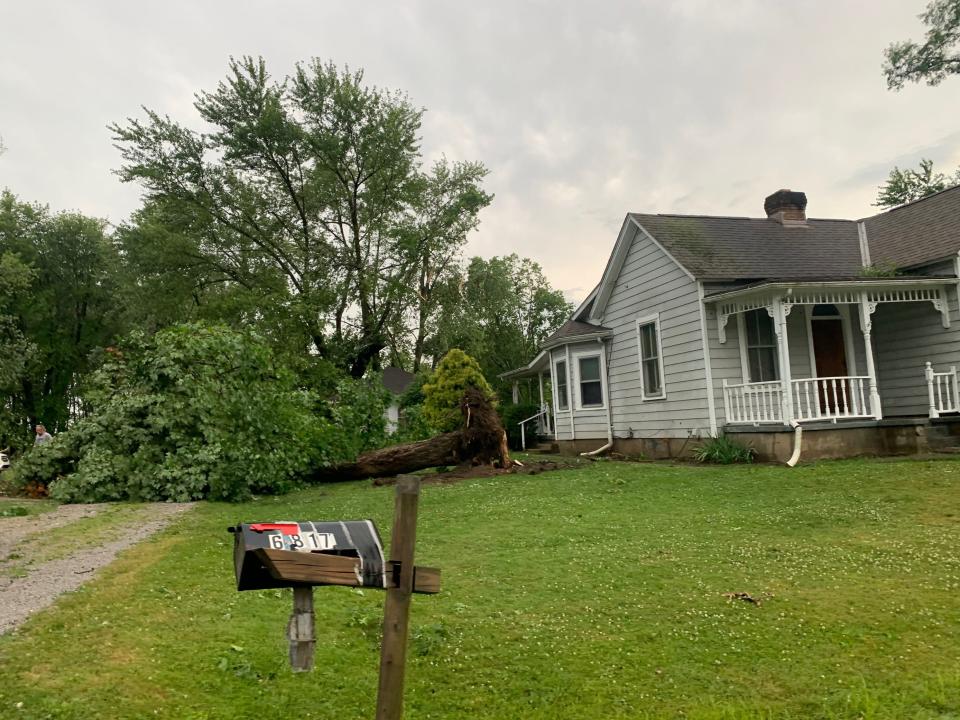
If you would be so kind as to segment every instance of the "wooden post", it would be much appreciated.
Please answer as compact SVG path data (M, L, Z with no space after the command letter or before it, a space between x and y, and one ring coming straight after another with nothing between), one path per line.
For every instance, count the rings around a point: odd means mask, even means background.
M289 654L291 666L294 672L304 672L312 670L314 666L314 655L316 640L314 629L314 618L313 587L293 587L293 611L288 624L287 631L289 642Z
M396 586L388 589L385 603L379 683L376 716L376 720L399 720L402 715L405 666L407 647L410 604L414 578L414 556L417 513L421 478L414 476L401 476L396 485L395 512L391 538L390 560L399 563L399 581Z

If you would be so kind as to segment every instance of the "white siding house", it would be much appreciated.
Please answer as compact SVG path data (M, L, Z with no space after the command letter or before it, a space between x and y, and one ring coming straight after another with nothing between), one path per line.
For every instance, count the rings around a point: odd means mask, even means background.
M537 374L550 391L544 399L539 429L564 449L582 451L618 450L659 456L685 453L699 439L722 432L743 434L771 456L783 455L778 439L800 425L810 430L851 431L841 441L818 435L821 447L851 444L851 451L880 451L885 447L904 449L895 427L913 428L951 417L960 410L956 367L960 366L960 187L863 220L808 220L804 193L778 191L765 200L766 218L628 214L599 284L564 326L552 335L529 365L504 375L516 379Z

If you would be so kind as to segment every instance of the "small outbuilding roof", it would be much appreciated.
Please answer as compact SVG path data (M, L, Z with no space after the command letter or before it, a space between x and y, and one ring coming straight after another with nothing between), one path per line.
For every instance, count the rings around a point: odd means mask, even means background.
M382 381L387 390L396 395L399 395L406 391L413 382L415 378L414 374L397 367L390 366L384 369L382 375Z

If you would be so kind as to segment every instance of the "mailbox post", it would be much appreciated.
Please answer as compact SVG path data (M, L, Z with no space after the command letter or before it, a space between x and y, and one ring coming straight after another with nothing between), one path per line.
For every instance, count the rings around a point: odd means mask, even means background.
M228 530L234 534L234 558L237 586L239 591L286 587L293 588L293 610L287 629L291 667L295 672L313 669L315 644L313 586L334 585L383 589L386 593L376 720L398 720L401 716L411 593L433 594L440 592L440 569L413 565L420 478L413 476L401 476L396 485L395 511L389 558L385 556L379 533L372 521L287 521L240 524Z
M411 594L414 590L414 555L420 482L419 477L403 476L397 481L393 531L391 537L391 561L399 564L399 576L395 587L388 589L385 603L376 720L399 720L402 714L403 696Z

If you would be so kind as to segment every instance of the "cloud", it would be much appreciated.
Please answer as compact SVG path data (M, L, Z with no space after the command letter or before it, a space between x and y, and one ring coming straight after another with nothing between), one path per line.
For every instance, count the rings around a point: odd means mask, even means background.
M876 188L894 164L911 165L924 155L940 163L960 163L960 136L955 123L960 77L936 88L910 87L899 93L887 92L880 69L883 47L896 40L919 36L923 0L874 2L868 14L859 0L815 0L796 4L743 0L615 1L600 3L495 0L470 4L425 0L404 2L318 3L301 0L269 5L247 1L78 4L37 0L6 7L0 61L0 133L9 149L0 159L0 183L23 197L120 221L139 204L139 192L110 173L120 163L105 126L149 107L196 126L192 95L223 78L229 55L264 55L274 76L286 75L297 61L316 56L365 70L369 83L405 90L415 104L426 107L422 143L426 159L481 160L491 169L487 184L496 197L470 242L469 252L485 255L519 253L538 260L553 283L577 301L595 285L627 211L760 216L764 196L783 186L807 192L813 216L860 217L870 212Z

